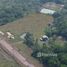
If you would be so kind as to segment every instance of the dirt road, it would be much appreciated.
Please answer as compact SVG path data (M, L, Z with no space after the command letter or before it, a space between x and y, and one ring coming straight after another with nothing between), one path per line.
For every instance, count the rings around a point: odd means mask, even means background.
M0 47L9 54L20 64L23 65L23 64L27 67L36 67L34 65L29 63L26 59L26 58L21 55L15 48L12 47L14 46L10 46L12 45L8 43L3 39L1 39L0 42Z

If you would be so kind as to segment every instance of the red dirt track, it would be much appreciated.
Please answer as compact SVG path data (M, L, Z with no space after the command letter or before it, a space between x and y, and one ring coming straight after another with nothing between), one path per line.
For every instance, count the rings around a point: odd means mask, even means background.
M25 58L15 49L8 43L3 39L1 40L0 41L0 47L9 54L20 64L23 65L23 64L27 67L36 67L34 65L29 63L26 59L27 58Z

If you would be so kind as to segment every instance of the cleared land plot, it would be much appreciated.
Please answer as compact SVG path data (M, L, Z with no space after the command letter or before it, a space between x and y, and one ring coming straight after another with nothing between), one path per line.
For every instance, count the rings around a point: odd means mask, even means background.
M42 8L43 7L49 9L55 10L56 11L60 10L65 6L62 4L57 4L53 2L50 2L43 4Z
M34 36L39 38L39 36L40 38L43 33L44 29L47 25L47 24L52 22L53 20L54 19L50 16L41 14L33 14L31 15L30 15L26 17L24 17L24 18L11 23L9 23L5 25L0 27L0 30L4 32L9 31L15 35L16 39L13 41L12 39L11 43L18 48L19 52L20 52L27 58L29 59L26 59L37 67L42 67L42 66L37 60L32 57L31 56L31 50L24 44L20 41L20 38L19 38L22 33L26 32L30 32L34 34ZM0 67L1 67L1 66L0 65Z

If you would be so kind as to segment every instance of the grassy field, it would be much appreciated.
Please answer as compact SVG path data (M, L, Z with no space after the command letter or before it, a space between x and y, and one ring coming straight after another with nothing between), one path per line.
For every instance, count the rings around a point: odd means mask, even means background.
M27 60L31 63L33 63L36 67L42 67L42 65L37 60L32 57L31 57L31 51L30 48L27 47L25 44L22 43L22 41L20 40L20 35L25 32L30 32L33 33L33 35L37 38L41 37L42 34L42 35L45 27L47 26L48 23L51 23L53 21L53 18L51 16L48 16L48 15L43 15L43 14L33 14L23 18L23 19L18 20L11 23L9 23L3 26L0 26L0 29L1 31L6 32L6 31L9 31L15 35L15 40L13 41L13 40L10 40L11 43L13 44L14 46L16 46L19 52L24 55L23 56L27 58ZM0 67L4 67L4 66L0 66ZM17 67L17 66L14 66L14 67ZM6 62L9 63L6 61ZM1 62L1 61L0 61ZM4 61L5 62L5 61ZM6 64L6 63L5 63ZM1 64L0 64L1 65Z
M51 16L40 14L32 14L34 15L30 15L26 17L25 17L22 19L16 21L12 23L8 23L8 24L0 27L0 30L7 31L9 31L15 34L15 35L19 35L25 32L30 32L34 34L35 36L39 37L42 33L44 30L44 29L48 23L51 23L53 18Z

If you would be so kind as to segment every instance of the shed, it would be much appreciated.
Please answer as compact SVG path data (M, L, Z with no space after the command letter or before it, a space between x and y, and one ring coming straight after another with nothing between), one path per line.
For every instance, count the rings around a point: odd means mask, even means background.
M43 7L40 11L40 13L47 14L53 15L56 11L44 8Z
M21 35L20 38L24 40L26 35L26 33L25 33Z

